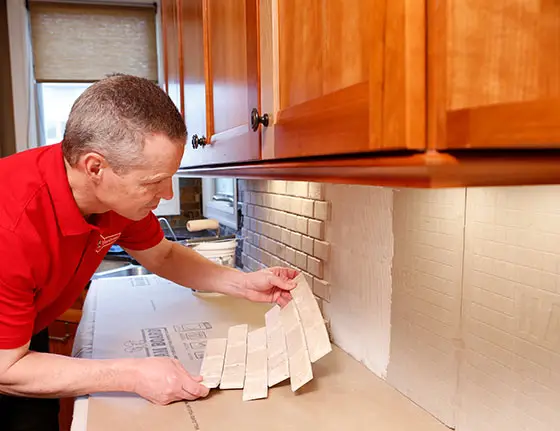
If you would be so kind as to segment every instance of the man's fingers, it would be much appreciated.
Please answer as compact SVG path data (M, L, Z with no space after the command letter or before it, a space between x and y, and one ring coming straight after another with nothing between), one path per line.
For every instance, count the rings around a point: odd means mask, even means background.
M285 291L281 291L278 297L275 302L282 308L288 304L292 298L291 294L289 292Z
M202 397L206 397L209 393L209 389L203 385L195 381L190 378L186 377L182 383L182 389L187 393L197 398Z
M271 275L269 281L272 286L288 291L296 287L296 283L291 280L284 280L280 277L275 275Z

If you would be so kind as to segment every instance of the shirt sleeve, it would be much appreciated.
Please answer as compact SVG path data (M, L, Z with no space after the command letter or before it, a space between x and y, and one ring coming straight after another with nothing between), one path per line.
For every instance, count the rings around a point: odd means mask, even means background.
M34 302L35 290L35 284L32 274L32 270L21 243L13 232L0 228L0 276L0 349L12 349L20 347L30 341L32 335L36 313Z
M145 250L153 247L160 243L164 237L163 231L159 222L154 214L151 211L150 214L143 219L130 224L123 230L119 239L117 242L121 247L133 250Z

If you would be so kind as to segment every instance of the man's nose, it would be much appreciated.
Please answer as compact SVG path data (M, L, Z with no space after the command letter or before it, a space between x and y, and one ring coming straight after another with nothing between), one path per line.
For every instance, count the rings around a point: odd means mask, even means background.
M171 178L163 182L162 187L159 195L162 199L167 200L171 200L173 197L173 183L172 178Z

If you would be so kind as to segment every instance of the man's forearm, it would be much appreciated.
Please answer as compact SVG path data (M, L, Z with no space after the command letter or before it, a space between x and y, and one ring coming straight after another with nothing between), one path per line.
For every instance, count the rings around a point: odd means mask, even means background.
M73 358L58 355L33 352L29 352L0 375L0 393L22 396L51 398L49 397L73 397L98 392L133 392L135 379L134 368L132 361L127 359L111 360L93 360Z
M202 256L195 251L181 245L173 243L171 248L165 259L153 271L159 275L178 284L198 290L216 292L236 296L243 296L244 273L233 268L219 265Z

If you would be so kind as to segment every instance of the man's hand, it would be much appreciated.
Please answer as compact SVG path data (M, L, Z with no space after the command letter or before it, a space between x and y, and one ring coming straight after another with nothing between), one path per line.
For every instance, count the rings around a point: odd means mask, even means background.
M245 274L245 283L243 291L245 298L251 301L258 302L276 303L283 307L291 300L291 295L289 291L297 286L292 280L298 275L297 271L293 269L280 267L274 267L250 273Z
M144 398L156 404L164 405L181 400L192 400L202 397L206 397L210 390L201 384L202 377L193 377L185 370L178 360L167 358L147 358L138 360L137 365L137 378L135 382L133 391Z

